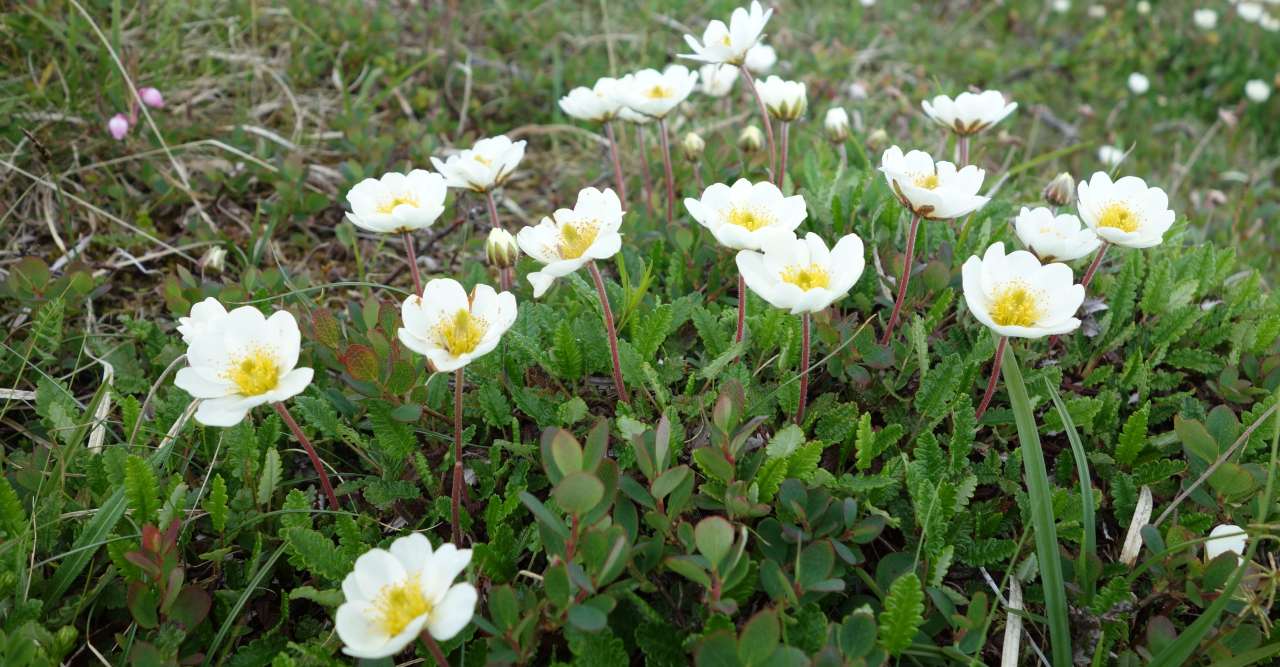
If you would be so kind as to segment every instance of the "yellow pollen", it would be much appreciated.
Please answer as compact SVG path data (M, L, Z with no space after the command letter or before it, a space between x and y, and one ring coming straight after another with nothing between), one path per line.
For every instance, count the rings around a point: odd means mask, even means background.
M562 259L576 259L581 257L593 244L598 234L598 224L594 221L584 221L579 223L565 222L560 225L560 240L558 248L559 254Z
M391 199L380 204L376 209L377 213L382 214L391 214L395 208L401 205L408 205L418 209L420 205L417 199L411 195L397 195Z
M1140 225L1140 218L1125 204L1117 202L1108 205L1103 209L1098 219L1097 226L1115 228L1128 233L1136 231Z
M782 272L781 277L783 281L797 286L804 291L820 288L827 288L830 284L830 276L826 268L816 263L812 263L807 266L790 266Z
M472 352L478 347L487 329L487 324L483 319L475 317L466 309L459 309L453 316L437 325L438 340L450 354L456 357Z
M478 154L473 155L473 159L477 162L485 166L490 166L493 162L485 156Z
M939 182L938 175L932 174L918 176L914 178L913 183L915 186L931 190L937 189Z
M1026 284L1019 281L1014 281L1001 286L997 292L990 309L990 314L993 321L1000 326L1017 326L1028 327L1032 326L1039 320L1041 312L1040 305L1036 295Z
M731 40L730 35L726 33L722 38L721 42L723 46L731 46Z
M774 221L772 217L753 209L735 207L727 214L727 223L744 228L749 231L755 231L771 225Z
M258 396L276 388L279 382L280 369L273 354L264 348L257 348L245 356L234 362L223 375L236 385L241 395L248 396Z
M382 588L373 604L378 616L376 623L381 630L391 637L398 635L415 619L431 612L432 606L426 599L422 592L421 587L415 576L403 582L386 586Z
M654 99L665 99L673 96L672 91L668 88L661 85L655 85L646 92L647 97Z

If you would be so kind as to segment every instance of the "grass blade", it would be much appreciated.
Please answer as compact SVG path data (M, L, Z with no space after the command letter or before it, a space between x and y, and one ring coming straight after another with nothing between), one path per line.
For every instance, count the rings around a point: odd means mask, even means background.
M1091 602L1095 593L1095 580L1092 569L1092 564L1098 561L1096 550L1096 527L1091 480L1086 453L1076 428L1067 408L1055 386L1046 379L1044 383L1064 425L1076 466L1079 479L1082 509L1081 519L1083 535L1082 546L1077 567L1077 583L1083 590L1083 599L1086 605Z

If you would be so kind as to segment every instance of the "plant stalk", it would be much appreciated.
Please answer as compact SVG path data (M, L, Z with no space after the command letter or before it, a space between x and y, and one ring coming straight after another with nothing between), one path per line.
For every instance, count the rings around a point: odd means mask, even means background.
M735 338L735 342L740 342L743 340L745 328L745 317L747 305L747 290L744 277L740 274L738 277L737 289L738 295L738 306L737 325Z
M666 198L666 220L669 227L672 223L674 216L675 189L671 153L665 118L658 118L658 124L665 176Z
M779 167L775 179L775 184L781 191L785 182L787 170L789 146L789 131L790 123L783 120L780 124L780 139L781 143L780 150Z
M452 525L451 538L453 543L460 547L461 543L460 509L462 490L464 481L462 461L462 402L464 379L464 369L460 368L455 371L454 412L454 459L451 494L451 519Z
M764 125L770 157L770 167L771 173L776 173L777 165L777 153L772 126L766 105L760 95L750 70L743 63L740 68L749 89L756 100L762 121Z
M801 371L799 400L795 420L797 425L803 425L806 409L809 380L809 373L811 338L811 314L805 311L802 315L802 343L800 365Z
M314 448L286 407L281 401L272 404L273 408L290 429L294 436L304 448L318 476L321 487L331 510L337 510L339 506L336 496L322 461Z
M428 649L437 665L440 667L450 667L446 657L436 640L431 636L428 630L424 629L420 634L420 639Z
M627 209L627 192L619 155L619 150L613 126L613 121L607 121L604 125L609 144L615 183L618 193L624 209Z
M642 192L645 202L647 213L652 216L653 210L652 177L647 148L646 133L644 125L636 124L638 146L641 157Z
M1107 251L1111 244L1104 241L1098 250L1093 261L1091 263L1082 279L1080 284L1087 290Z
M895 327L897 323L911 277L914 250L920 219L918 214L913 213L912 221L909 230L902 274L899 281L899 288L893 310L880 344L887 345L891 339Z
M596 286L603 311L603 318L610 347L614 385L619 397L625 403L630 403L629 395L625 387L621 372L617 336L613 315L606 291L603 279L594 261L590 261L588 266Z
M990 378L983 397L978 407L975 415L975 419L980 419L988 407L993 396L997 385L1001 367L1003 360L1003 356L1008 340L1007 336L1000 336L993 360Z
M500 222L492 190L485 191L487 208L490 218L492 227L499 229L503 228Z
M421 296L422 292L422 285L416 256L415 243L411 233L406 230L403 235L406 253L415 290L415 295Z

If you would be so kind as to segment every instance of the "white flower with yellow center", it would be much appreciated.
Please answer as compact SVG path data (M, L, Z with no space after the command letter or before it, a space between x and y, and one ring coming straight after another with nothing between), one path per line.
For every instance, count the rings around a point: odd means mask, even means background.
M976 166L968 165L958 171L953 163L943 161L935 162L928 153L915 149L904 155L896 144L882 153L881 169L889 185L902 203L915 214L925 219L938 220L957 218L976 210L986 204L989 198L977 194L982 184L985 172Z
M651 118L660 119L665 117L689 96L697 84L698 74L681 65L669 65L663 72L652 69L644 69L625 76L619 84L618 89L621 102L632 111Z
M622 204L613 189L586 188L580 191L574 209L560 209L548 217L544 217L537 226L524 227L517 234L517 243L526 254L544 265L539 271L528 274L535 298L542 296L556 279L576 271L591 261L607 259L617 253L621 246L620 228L623 216Z
M401 310L403 325L398 331L398 338L406 347L426 357L437 372L453 371L492 351L517 318L517 304L511 292L498 293L489 285L477 284L470 296L459 282L451 279L434 279L425 284L422 296L412 295L403 302Z
M704 94L717 98L724 97L731 92L739 75L739 68L733 65L723 64L708 64L699 68L699 90Z
M604 77L597 80L592 88L578 87L573 89L564 97L559 100L559 106L567 115L580 120L603 123L616 118L622 105L617 92L618 79Z
M683 57L709 63L739 65L743 63L749 50L756 46L772 13L772 9L765 10L757 0L753 0L749 8L738 7L732 12L728 26L721 20L712 20L704 31L701 43L694 35L685 34L684 39L694 53L681 55Z
M786 196L771 182L752 183L745 179L740 179L731 186L720 183L710 185L702 194L701 199L685 198L684 204L691 216L699 223L708 229L720 244L734 250L764 250L775 241L794 239L794 230L805 220L807 213L805 199L800 195Z
M1176 217L1169 207L1168 197L1162 189L1148 186L1143 179L1131 176L1121 178L1113 182L1106 172L1095 172L1089 181L1079 183L1077 207L1081 218L1104 241L1128 248L1145 248L1161 244L1164 234L1172 225Z
M1055 215L1050 209L1043 207L1032 209L1023 207L1015 220L1015 231L1019 239L1044 262L1062 262L1071 261L1091 254L1101 245L1101 241L1091 228L1084 227L1076 215L1066 213Z
M194 397L202 400L194 416L198 422L211 426L228 427L236 425L256 406L283 401L303 391L313 379L312 368L296 368L300 351L301 336L295 318L288 311L277 311L268 318L253 306L241 306L222 316L204 319L202 327L191 332L187 353L188 366L179 370L175 377L175 385ZM206 306L204 310L212 312L212 306Z
M1080 321L1073 316L1083 301L1085 293L1084 287L1075 283L1072 271L1066 264L1054 263L1044 265L1029 251L1016 251L1006 256L1002 242L990 245L983 257L971 256L962 267L963 293L970 312L981 322L1000 336L1036 338L1067 333L1079 327Z
M367 178L356 184L346 195L351 209L346 216L348 220L358 227L369 231L383 233L401 233L426 228L433 224L443 212L447 189L445 178L439 174L416 168L407 174L392 172L386 173L379 179Z
M449 187L468 189L477 192L487 192L502 185L512 174L523 157L526 144L524 140L513 142L505 135L478 140L472 148L460 151L443 161L433 156L431 161L439 173L444 176Z
M761 43L752 48L747 53L743 65L752 73L759 75L768 73L776 63L778 59L776 50L771 46Z
M927 116L936 123L950 129L959 135L966 136L982 132L1010 115L1018 107L1017 103L1012 102L1006 103L1004 96L999 91L987 90L980 93L963 92L954 98L944 95L939 95L930 100L924 100L921 104Z
M795 314L819 312L847 294L860 277L865 265L863 241L854 233L840 239L830 251L819 236L810 232L802 239L794 237L771 241L761 252L742 250L736 256L737 266L748 287L770 304Z
M1220 555L1228 552L1236 554L1239 561L1243 561L1243 555L1246 549L1248 537L1246 532L1238 526L1231 524L1222 524L1214 527L1204 545L1206 561L1211 561Z
M393 541L388 550L375 548L360 556L342 584L345 601L336 612L335 626L345 653L356 658L375 659L392 656L404 650L425 628L435 640L447 641L463 630L473 617L478 596L475 587L466 582L453 583L471 561L471 549L457 549L452 543L445 543L433 551L430 541L417 532Z
M214 297L207 297L206 299L193 305L189 316L179 318L177 330L185 343L190 344L197 336L201 334L214 322L227 316L227 312L224 306Z
M758 85L758 91L769 113L773 118L786 122L796 121L807 109L806 85L802 82L784 80L774 74Z

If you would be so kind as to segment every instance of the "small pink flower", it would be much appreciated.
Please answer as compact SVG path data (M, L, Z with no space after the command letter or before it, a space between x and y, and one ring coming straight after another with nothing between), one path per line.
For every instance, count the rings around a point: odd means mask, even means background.
M139 95L144 103L148 106L154 108L164 108L164 100L160 91L153 87L145 87L139 90Z
M108 129L113 138L118 141L123 139L129 131L130 125L128 118L122 113L118 113L109 120L108 125Z

